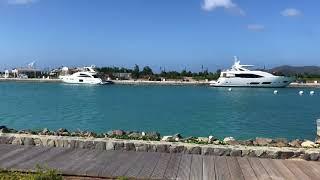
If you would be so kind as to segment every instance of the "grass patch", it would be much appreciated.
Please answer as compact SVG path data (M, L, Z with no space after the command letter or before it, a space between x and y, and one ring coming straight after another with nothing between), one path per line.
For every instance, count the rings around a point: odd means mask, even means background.
M38 166L36 172L31 172L25 173L13 171L0 170L0 180L61 180L63 179L61 175L59 175L57 171L52 169L44 168L42 168Z

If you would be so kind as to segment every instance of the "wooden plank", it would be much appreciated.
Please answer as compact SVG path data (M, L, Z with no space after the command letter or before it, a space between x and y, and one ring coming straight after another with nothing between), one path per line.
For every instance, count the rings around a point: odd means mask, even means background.
M300 180L298 179L297 179L295 175L284 165L282 161L284 160L282 160L274 159L270 161L272 162L273 166L274 167L279 170L279 171L285 179L296 180Z
M2 163L6 162L6 160L11 158L14 157L21 152L27 151L30 147L22 146L13 146L12 150L11 150L8 152L1 155L0 160L0 165L2 165Z
M143 166L143 167L140 171L138 175L136 177L139 179L146 179L150 178L160 158L160 153L154 153L150 152L147 154L151 156L145 159L147 159L147 160Z
M203 156L203 180L215 180L215 171L214 160L214 156Z
M237 157L237 160L241 169L243 175L245 180L256 180L258 179L255 174L253 169L252 168L247 158L245 157Z
M10 151L14 149L21 148L21 146L12 145L10 144L0 144L0 156L4 154L9 152Z
M277 168L275 168L270 159L259 159L261 163L265 169L268 173L271 178L271 179L276 180L283 180L286 178L282 176L282 175Z
M52 168L56 169L61 172L67 174L69 173L64 169L67 167L73 164L74 160L74 159L80 156L88 150L84 149L71 149L71 151L67 151L65 154L61 154L54 158L47 161L48 166Z
M164 176L164 174L166 170L168 163L170 160L172 154L164 153L162 153L158 162L151 176L152 179L162 179Z
M202 164L203 164L202 160L202 156L200 155L193 155L192 157L192 161L190 171L190 180L194 180L203 179L202 176L203 178L202 171L203 173Z
M219 180L224 180L229 179L227 180L231 179L230 171L229 171L226 158L225 156L216 156L214 160L215 160L215 169L216 179Z
M320 174L307 164L311 163L310 162L300 161L294 161L295 164L308 176L312 179L320 179Z
M95 158L96 160L94 164L90 164L85 171L87 176L93 176L97 177L102 170L108 164L109 164L112 159L116 156L117 152L115 151L105 151Z
M51 148L50 150L45 153L43 153L29 160L22 162L15 166L17 169L28 170L35 170L37 164L38 165L42 167L47 167L46 163L45 162L49 159L58 155L66 152L69 149L63 148Z
M68 167L65 168L68 170L68 173L73 174L81 175L85 176L86 174L86 169L89 164L94 163L93 159L103 152L103 150L90 150L79 156L80 157L75 160L74 159L74 163Z
M242 171L238 162L236 158L237 157L226 157L227 162L230 173L231 179L234 180L244 180L244 177Z
M119 177L124 176L127 171L133 166L134 166L138 159L141 157L142 153L136 152L135 153L131 153L131 155L126 159L124 164L117 168L113 174L112 172L112 176L115 177Z
M153 157L153 154L151 153L142 153L142 154L137 161L134 166L131 167L125 174L126 177L134 177L134 178L138 176L138 175L143 168L145 164L149 161L149 159ZM159 155L160 157L160 154Z
M35 157L44 153L50 150L50 147L43 147L41 148L38 147L34 148L28 148L27 151L20 152L18 156L16 156L12 157L5 162L0 166L3 168L8 168L15 169L15 166L22 162L24 162L30 160Z
M250 163L253 170L257 178L257 179L262 180L271 180L271 179L268 173L262 165L258 158L248 158L249 163Z
M301 179L306 180L311 180L311 178L304 173L292 160L284 160L283 162L286 167L298 178L296 179L303 180Z
M176 179L178 170L179 168L179 166L181 158L181 154L180 153L178 154L172 154L171 157L170 161L168 163L167 169L166 169L164 177L166 179Z
M119 152L119 155L111 161L112 162L101 171L101 175L100 173L99 176L106 177L112 177L112 175L117 169L118 168L123 164L125 163L127 159L131 156L133 152Z
M177 179L185 180L189 180L190 178L190 174L192 159L192 155L190 154L183 154L181 158L181 159L178 171Z

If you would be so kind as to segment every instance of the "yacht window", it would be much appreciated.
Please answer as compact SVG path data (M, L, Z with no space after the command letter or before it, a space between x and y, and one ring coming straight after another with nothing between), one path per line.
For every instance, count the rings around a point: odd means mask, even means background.
M258 82L252 82L249 84L254 85L261 84Z
M93 78L98 78L98 76L97 75L93 75L92 74Z
M235 74L235 77L246 78L259 78L264 77L259 75L253 74Z
M271 84L271 82L264 82L261 84Z
M226 73L223 73L222 76L225 77L226 77Z
M288 83L288 81L283 81L283 83Z
M77 77L92 77L90 76L85 74L81 74Z

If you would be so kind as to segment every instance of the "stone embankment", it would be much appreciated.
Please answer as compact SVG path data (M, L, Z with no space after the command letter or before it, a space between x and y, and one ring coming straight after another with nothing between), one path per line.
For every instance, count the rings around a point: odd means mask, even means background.
M223 156L234 156L268 158L277 159L290 159L294 158L307 160L320 161L320 151L319 144L311 141L306 141L294 140L290 142L284 139L257 138L253 140L240 141L230 137L224 138L224 140L218 140L212 136L206 137L192 137L184 138L179 134L172 136L166 136L160 137L160 134L155 132L148 133L142 132L127 132L120 130L110 131L103 135L98 135L92 132L69 132L65 129L60 129L54 132L47 129L38 132L30 131L16 131L0 125L0 144L11 144L31 146L74 148L109 150L134 151L169 153L176 153L197 154Z

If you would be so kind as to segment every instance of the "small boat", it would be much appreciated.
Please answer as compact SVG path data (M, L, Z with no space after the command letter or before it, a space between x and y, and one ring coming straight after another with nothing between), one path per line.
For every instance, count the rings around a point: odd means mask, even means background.
M235 62L231 69L226 70L221 72L219 79L216 81L211 81L209 82L210 86L223 87L285 87L289 85L290 83L294 81L294 78L281 76L276 76L270 73L256 70L252 71L246 68L254 66L252 65L241 65L240 62L237 57L234 57Z
M104 84L104 83L101 78L98 77L96 71L94 70L94 66L89 66L91 67L84 67L82 70L82 71L77 72L71 75L59 76L59 77L64 83L77 84Z

